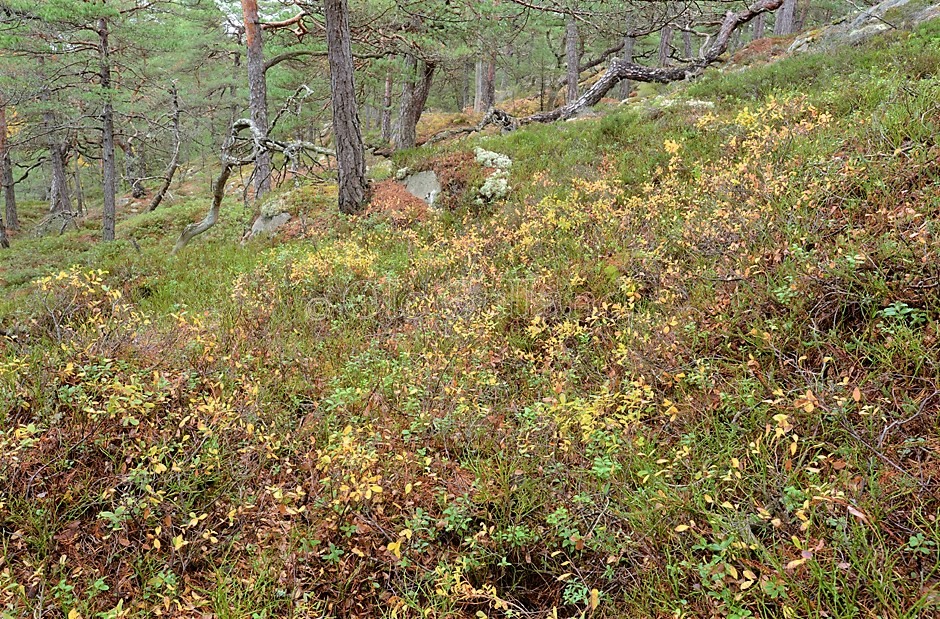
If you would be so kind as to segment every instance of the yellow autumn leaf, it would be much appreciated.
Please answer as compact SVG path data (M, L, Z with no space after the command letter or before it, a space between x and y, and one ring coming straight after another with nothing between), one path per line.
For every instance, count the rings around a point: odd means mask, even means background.
M392 542L387 545L387 550L393 554L397 558L401 558L401 549L400 551L401 544L401 540L397 540L399 541Z
M68 619L82 619L82 615L80 613L77 609L73 608L68 613Z
M804 557L800 559L796 559L789 562L784 568L788 570L793 569L802 565L807 561Z
M690 526L686 524L682 524L675 527L675 531L680 533L689 530Z
M599 605L600 600L599 599L599 590L595 588L591 590L590 595L590 602L589 602L591 610L595 610Z
M178 551L187 544L182 535L179 535L172 538L173 548Z

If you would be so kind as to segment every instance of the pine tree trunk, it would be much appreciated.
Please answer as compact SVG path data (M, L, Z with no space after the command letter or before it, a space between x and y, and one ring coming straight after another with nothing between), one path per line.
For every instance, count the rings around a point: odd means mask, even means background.
M495 94L496 90L496 58L494 53L489 58L485 65L485 70L483 84L482 101L483 111L487 111L496 104L496 100Z
M6 225L12 230L19 230L18 217L15 196L15 190L12 165L7 138L8 130L5 107L0 106L0 185L2 185L5 205Z
M795 20L794 32L799 32L803 30L806 22L811 5L811 0L803 0L799 4L799 8L798 15Z
M411 123L410 119L412 103L415 96L417 61L413 54L405 54L405 67L401 98L400 97L399 113L395 143L396 149L413 148L416 143L416 123Z
M79 158L75 157L73 164L73 177L75 188L75 195L79 213L83 213L86 212L84 200L83 186L82 186L80 169Z
M484 75L484 63L482 58L478 58L475 63L475 82L474 105L474 112L479 114L487 110L483 107Z
M424 109L432 82L436 66L426 61L422 62L423 66L421 80L417 81L418 60L411 54L406 54L405 77L402 93L399 113L398 130L395 147L399 149L413 148L416 144L417 136L416 128Z
M115 239L116 195L115 152L113 114L113 109L110 91L111 85L111 73L108 24L106 18L99 18L97 25L99 40L99 58L100 64L99 73L100 85L104 93L104 107L102 113L102 127L103 213L102 240L107 242Z
M246 38L250 113L253 124L263 135L267 135L268 129L266 89L262 34L257 0L241 0ZM255 199L260 200L263 195L271 190L271 154L265 150L256 153L254 176Z
M135 133L135 135L128 138L124 147L124 159L125 177L130 186L132 197L136 199L142 198L146 192L142 179L145 175L143 168L143 163L139 153L134 146L134 142L139 135Z
M667 24L660 32L661 38L658 53L658 62L660 67L665 67L670 65L671 47L673 35L673 30L672 26Z
M567 79L566 102L570 103L576 100L579 94L579 64L580 60L578 51L579 39L577 22L574 15L568 15L566 22L566 65Z
M683 49L684 57L688 59L692 58L693 54L692 33L688 30L684 30L682 33L683 45ZM691 25L688 27L691 28Z
M71 203L65 169L65 147L57 141L54 135L50 135L49 155L52 166L49 198L50 204L50 212L64 212L71 211Z
M393 75L391 67L389 67L386 74L383 97L383 103L381 117L381 135L383 141L388 142L391 140L391 115L393 87Z
M763 38L765 35L765 14L762 13L755 18L753 22L753 29L752 40L757 40Z
M473 75L474 67L473 62L469 59L465 61L462 76L462 92L461 111L464 111L471 107L472 103L470 86L471 84L471 75Z
M783 36L788 35L794 32L794 25L796 4L796 0L784 0L782 7L775 15L776 20L774 30L774 35L779 36Z
M359 123L354 82L354 68L346 0L324 0L324 9L327 33L328 57L330 68L334 139L338 170L339 194L339 210L350 215L360 210L368 196L364 148Z

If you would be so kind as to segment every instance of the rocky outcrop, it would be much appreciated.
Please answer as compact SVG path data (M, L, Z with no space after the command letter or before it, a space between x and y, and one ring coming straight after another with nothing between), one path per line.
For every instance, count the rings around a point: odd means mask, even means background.
M857 45L880 33L894 29L910 29L921 23L940 16L940 4L922 0L886 0L862 12L848 16L830 25L800 34L789 47L788 52L793 53L824 50L842 45Z

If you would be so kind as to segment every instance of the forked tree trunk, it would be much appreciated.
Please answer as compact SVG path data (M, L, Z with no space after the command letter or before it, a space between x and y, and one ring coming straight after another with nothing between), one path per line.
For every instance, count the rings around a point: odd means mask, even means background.
M6 224L11 230L19 230L18 217L15 196L15 189L13 176L12 161L10 156L7 136L8 130L5 107L0 106L0 184L3 190L5 206Z
M416 144L417 138L416 128L424 109L433 79L436 67L432 62L424 61L420 81L417 81L416 75L419 63L413 54L407 54L405 60L405 80L403 86L399 112L398 131L395 147L399 149L413 148Z
M324 10L326 26L332 102L334 143L338 168L339 208L342 213L351 214L360 210L368 197L364 148L359 122L354 81L354 66L346 0L324 0Z
M249 103L251 118L256 127L266 135L268 130L265 66L263 52L262 32L257 0L241 0L246 38L249 93ZM255 199L258 200L271 189L271 153L259 151L256 155L254 178Z
M104 93L104 107L102 113L102 138L103 198L102 241L113 241L115 237L115 222L116 210L115 199L116 173L115 166L113 109L110 91L111 85L111 71L108 36L108 24L106 18L99 18L97 25L99 40L99 73L100 85Z
M580 72L579 66L580 60L578 51L579 39L577 23L575 16L569 13L566 20L566 72L567 76L566 103L570 103L578 99L579 89L578 85Z

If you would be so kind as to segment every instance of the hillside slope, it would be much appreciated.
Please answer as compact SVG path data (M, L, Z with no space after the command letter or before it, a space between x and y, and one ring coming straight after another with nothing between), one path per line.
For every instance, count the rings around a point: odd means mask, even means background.
M386 190L362 218L334 215L328 188L305 187L284 198L302 217L292 240L239 246L236 215L176 257L167 256L177 219L201 207L193 201L121 221L117 236L138 241L99 248L78 232L46 240L22 240L2 258L6 291L0 325L0 610L4 617L47 616L390 617L928 617L940 612L940 367L940 21L882 36L865 46L800 56L734 73L716 73L670 95L670 103L626 105L601 118L538 127L402 154L395 165L450 170L460 194L439 214ZM470 162L476 145L512 158L511 196L497 203L473 203L484 174Z

